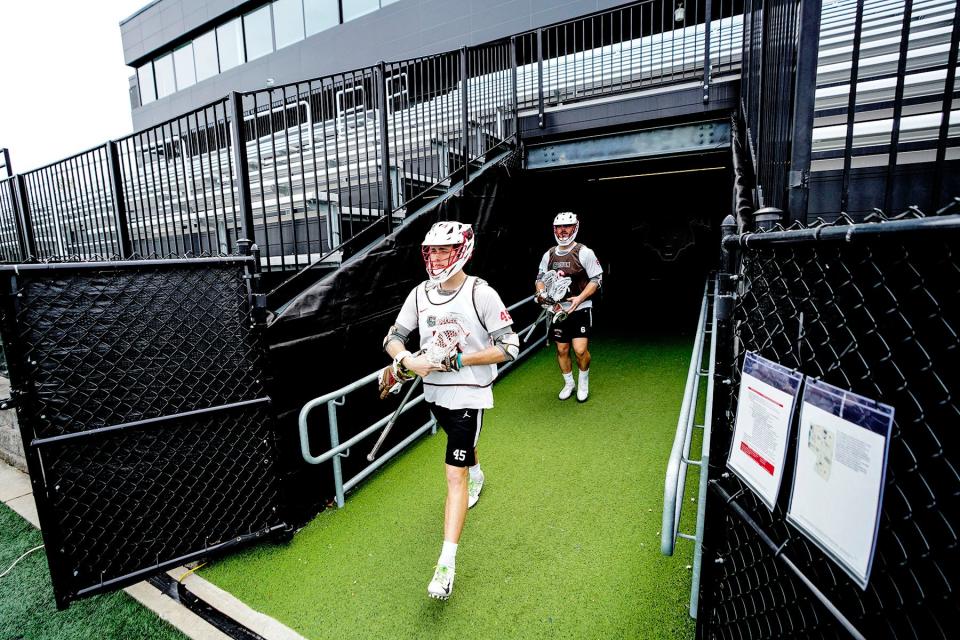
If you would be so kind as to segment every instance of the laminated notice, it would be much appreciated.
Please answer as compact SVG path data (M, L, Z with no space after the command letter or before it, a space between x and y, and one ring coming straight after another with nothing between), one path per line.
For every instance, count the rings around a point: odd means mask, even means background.
M771 511L774 507L780 487L796 397L803 379L803 374L747 351L743 364L735 425L727 466L746 484L752 489Z
M796 466L787 516L787 520L817 545L865 590L868 584L879 524L894 408L825 383L808 378L804 390L797 441Z

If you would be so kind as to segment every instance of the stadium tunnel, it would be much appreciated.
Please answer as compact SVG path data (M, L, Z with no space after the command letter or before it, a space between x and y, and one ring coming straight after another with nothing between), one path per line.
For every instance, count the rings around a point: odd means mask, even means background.
M706 275L718 264L721 220L729 213L732 176L730 152L728 148L610 162L601 161L560 168L530 169L523 174L524 213L539 221L543 231L530 239L542 252L553 242L548 228L556 212L569 210L579 214L581 225L577 240L594 249L604 268L604 285L596 299L598 330L622 332L671 330L694 325Z
M306 465L300 454L297 415L306 402L369 374L373 364L384 362L381 341L409 290L424 278L420 244L427 227L440 218L473 223L478 245L467 271L490 281L509 305L531 295L538 264L545 250L554 245L551 222L558 211L575 211L582 219L578 240L595 250L604 268L604 286L595 297L597 335L648 336L660 334L692 334L706 276L718 263L721 221L730 210L733 176L729 120L649 126L640 130L608 131L586 137L556 137L508 154L460 191L414 213L390 235L305 290L279 310L268 331L274 375L272 398L280 422L281 446L294 521L308 521L333 494L330 465ZM343 406L340 425L368 425L394 407L394 399ZM391 435L384 449L402 440L429 416L417 407ZM515 328L526 327L541 311L532 302L514 311ZM315 453L327 450L325 417L312 416L310 431L318 436ZM365 466L361 455L342 460L344 477L349 477ZM341 441L354 435L352 426L340 434ZM303 375L303 362L315 363L308 375Z

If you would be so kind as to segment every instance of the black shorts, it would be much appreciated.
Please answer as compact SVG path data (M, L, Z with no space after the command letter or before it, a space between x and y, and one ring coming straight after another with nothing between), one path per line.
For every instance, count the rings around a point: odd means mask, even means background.
M569 343L576 338L587 338L591 335L592 327L592 307L576 310L560 323L555 323L551 325L551 339L557 343Z
M476 464L475 449L482 426L483 409L448 409L431 403L427 403L430 410L441 427L447 433L447 444L445 458L446 464L457 467L468 467Z

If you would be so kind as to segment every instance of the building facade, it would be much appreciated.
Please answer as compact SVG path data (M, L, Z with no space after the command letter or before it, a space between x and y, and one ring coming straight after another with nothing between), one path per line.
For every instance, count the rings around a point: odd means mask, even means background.
M374 64L381 60L402 60L482 43L622 4L616 0L513 0L481 2L474 0L280 0L266 1L211 0L199 3L186 0L156 0L120 24L125 61L135 72L129 83L134 129L141 130L223 97L232 90L245 91L295 82Z

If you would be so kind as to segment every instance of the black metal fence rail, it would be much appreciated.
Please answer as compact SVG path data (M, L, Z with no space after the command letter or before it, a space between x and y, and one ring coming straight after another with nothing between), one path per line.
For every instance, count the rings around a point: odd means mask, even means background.
M551 105L665 83L701 79L707 100L711 76L739 70L743 0L692 1L687 8L662 0L646 0L479 46L228 96L189 113L13 180L25 197L0 200L0 259L22 261L141 256L197 256L235 253L239 237L256 240L264 271L297 270L326 262L335 264L368 240L372 229L387 232L413 208L442 192L453 181L469 178L471 168L518 135L517 107ZM1 229L6 218L20 225L16 236Z
M17 180L13 177L0 181L0 261L7 262L19 262L27 259L22 250L23 243L20 236L22 226L18 218L19 214L19 208L16 203L17 193Z
M950 173L956 173L960 136L955 105L960 94L955 80L960 44L960 13L954 0L843 0L824 8L817 76L811 171L836 184L818 208L863 216L878 204L875 194L882 194L881 207L888 211L914 204L933 210L951 194ZM909 181L900 177L911 173Z
M853 224L849 217L831 225L798 226L774 232L728 236L723 242L726 254L740 259L740 268L723 276L726 309L719 329L718 380L727 382L729 393L717 393L711 444L711 490L708 504L703 577L701 585L700 636L714 638L846 637L887 638L949 638L960 610L957 581L960 574L960 437L956 428L960 415L960 371L957 367L960 340L960 200L929 218L914 210L890 220L878 213L867 223ZM895 415L875 561L866 591L862 589L785 519L793 469L788 461L778 502L772 512L736 477L724 471L736 415L741 363L749 350L813 377L894 406ZM786 456L790 462L798 444L795 429Z
M116 202L122 204L117 216L127 233L120 241L115 253L124 256L195 256L233 253L241 226L237 211L228 99L222 99L184 115L106 145L117 192ZM39 256L43 258L59 255L43 251Z
M111 184L107 151L105 147L96 147L56 163L29 172L23 175L27 197L26 203L32 224L35 255L53 255L82 260L119 254L119 229Z
M806 202L790 202L790 190L803 186L804 172L809 169L809 151L817 58L816 54L821 10L821 0L746 0L743 29L744 53L741 93L741 113L747 125L748 144L757 176L757 207L772 206L788 212L795 218L805 215Z
M667 0L646 0L582 18L516 35L519 80L518 97L521 107L552 106L646 87L702 78L707 100L711 77L738 71L740 66L744 1L736 0L678 3Z

